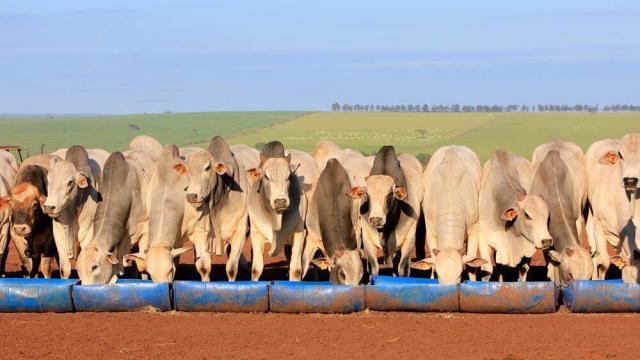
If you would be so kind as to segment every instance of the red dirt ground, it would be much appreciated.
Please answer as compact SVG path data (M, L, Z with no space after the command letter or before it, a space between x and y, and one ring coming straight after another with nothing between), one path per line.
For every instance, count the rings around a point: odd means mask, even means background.
M357 359L380 358L440 359L444 358L509 359L598 358L637 359L640 345L636 338L640 323L640 315L613 314L607 315L577 315L571 314L527 315L424 314L367 312L350 315L227 314L226 314L168 312L170 313L0 314L1 358L66 358L77 359L116 358L207 358L274 359L285 358L318 359L349 358Z

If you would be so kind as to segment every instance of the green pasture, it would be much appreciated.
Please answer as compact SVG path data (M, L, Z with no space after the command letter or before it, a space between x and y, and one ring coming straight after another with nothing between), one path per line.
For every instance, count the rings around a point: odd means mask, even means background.
M0 145L20 145L25 149L25 153L35 154L40 152L41 145L44 144L44 152L50 152L59 148L79 144L92 148L102 148L110 151L126 149L129 140L138 134L147 134L156 138L163 144L174 143L180 146L195 144L203 146L215 135L241 134L252 129L272 126L302 115L305 112L203 112L201 113L178 113L108 116L0 116Z
M496 149L503 149L530 157L537 145L556 139L561 139L575 142L585 149L595 140L609 137L618 138L628 132L640 132L640 113L434 113L325 113L312 113L269 128L230 137L229 143L245 143L253 146L276 139L282 141L286 147L310 151L320 139L329 139L344 147L352 148L368 153L374 153L380 146L390 144L402 152L431 154L439 147L451 144L466 145L476 151L482 160L487 160Z
M497 149L504 149L530 157L536 145L556 139L574 141L585 149L594 141L606 137L618 138L629 132L640 132L640 113L402 113L260 112L210 112L111 116L66 116L62 117L24 116L0 117L0 145L21 145L32 154L39 153L41 144L45 144L45 152L76 144L110 150L125 149L130 139L139 134L147 134L155 137L163 144L174 143L180 146L190 145L205 146L213 135L224 135L230 144L243 143L251 146L277 139L283 142L286 147L310 151L320 139L329 139L344 147L352 148L368 153L374 153L381 145L392 144L400 151L418 154L431 154L439 147L450 144L466 145L476 151L483 161Z

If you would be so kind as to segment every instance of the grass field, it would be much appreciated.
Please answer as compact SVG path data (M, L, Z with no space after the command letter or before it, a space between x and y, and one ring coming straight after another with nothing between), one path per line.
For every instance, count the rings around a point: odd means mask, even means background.
M343 146L373 154L381 145L392 144L401 152L432 154L439 147L450 144L467 145L477 152L484 161L497 149L504 149L529 157L537 145L555 139L574 141L585 149L594 141L608 137L618 138L627 132L640 131L640 113L452 113L354 113L254 112L211 112L117 116L69 117L53 118L41 117L0 117L0 145L21 144L33 154L40 152L40 144L45 143L45 152L77 144L109 150L124 149L131 138L138 134L150 134L163 143L206 145L214 134L226 136L230 144L243 143L253 146L276 139L282 141L286 147L310 151L320 139L330 139Z
M279 139L287 147L310 151L320 139L329 139L344 147L348 147L369 153L375 152L381 145L392 144L400 151L404 152L432 154L439 147L451 144L466 145L476 151L482 160L487 160L496 149L505 149L525 156L529 158L537 145L556 139L561 139L575 142L585 149L596 140L609 137L618 138L629 132L640 132L640 113L498 113L494 114L482 113L313 113L276 126L231 137L229 143L245 143L249 145Z
M206 144L213 135L224 135L239 134L247 130L271 126L302 115L305 112L206 112L200 113L151 114L116 116L66 116L49 118L45 116L11 116L0 117L0 145L20 145L32 154L40 153L41 144L45 143L45 152L50 152L59 148L79 144L93 148L101 148L111 151L125 149L130 139L139 134L147 134L155 137L162 143L174 143L178 145L197 143Z

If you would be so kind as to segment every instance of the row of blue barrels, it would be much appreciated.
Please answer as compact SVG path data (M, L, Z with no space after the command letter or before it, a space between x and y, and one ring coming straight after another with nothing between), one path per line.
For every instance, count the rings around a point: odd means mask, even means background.
M562 289L558 289L550 282L502 283L468 282L458 285L442 285L430 279L375 276L372 285L360 286L344 286L318 282L215 282L177 281L172 284L123 279L112 285L79 285L77 280L45 279L0 279L0 312L61 312L84 311L132 311L150 309L165 311L174 309L180 311L243 312L327 313L351 313L367 309L379 311L508 313L548 313L556 311L561 293L565 305L571 312L640 312L640 284L625 284L619 281L577 281Z

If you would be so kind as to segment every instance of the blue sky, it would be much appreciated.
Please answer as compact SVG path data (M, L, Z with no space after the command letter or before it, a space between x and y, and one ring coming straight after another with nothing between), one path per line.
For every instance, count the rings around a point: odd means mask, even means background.
M332 102L387 104L406 103L640 103L640 2L636 1L476 1L352 1L342 0L304 1L259 1L59 0L55 1L3 0L0 6L0 113L129 113L175 111L254 110L327 110Z

